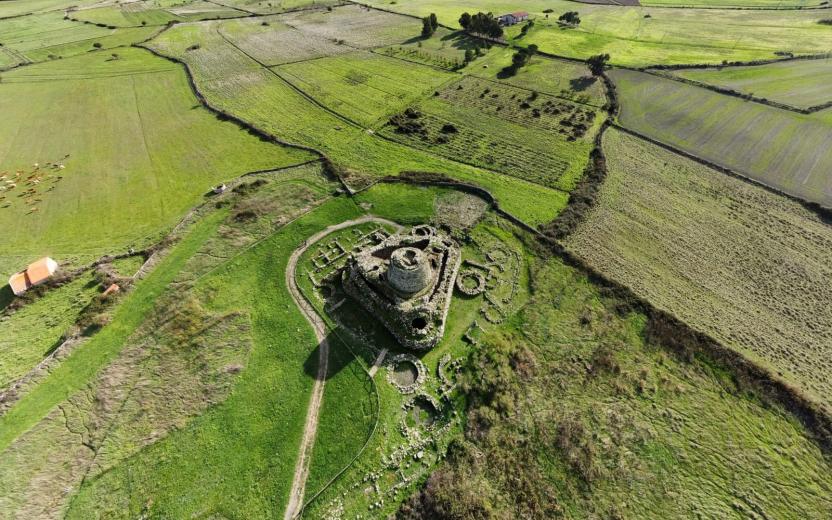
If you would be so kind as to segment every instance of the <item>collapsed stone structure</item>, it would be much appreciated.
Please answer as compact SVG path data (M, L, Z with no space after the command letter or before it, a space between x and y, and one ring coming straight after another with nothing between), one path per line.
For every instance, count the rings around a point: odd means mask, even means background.
M404 347L419 350L427 350L435 346L442 338L452 292L460 264L461 255L457 243L430 226L423 225L412 228L409 233L392 235L377 245L371 246L352 254L342 275L342 283L345 291L383 324Z

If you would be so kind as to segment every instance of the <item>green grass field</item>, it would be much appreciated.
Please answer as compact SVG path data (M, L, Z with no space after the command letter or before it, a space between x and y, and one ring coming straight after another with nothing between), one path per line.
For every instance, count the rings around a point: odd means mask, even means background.
M170 13L189 21L210 19L217 18L232 18L246 16L246 13L232 8L224 7L215 3L202 0L190 2L182 6L175 6L166 10Z
M92 25L79 24L63 19L63 13L47 13L38 15L4 20L0 20L0 40L6 53L15 53L32 61L44 59L51 49L69 45L85 45L86 49L91 51L93 43L99 39L116 34L113 30Z
M4 190L0 197L0 225L7 229L0 250L2 272L10 274L37 257L48 254L63 262L83 261L131 246L143 246L174 224L214 184L254 170L280 167L310 159L309 154L261 142L231 123L221 122L198 105L180 68L141 49L121 49L115 61L107 51L26 67L5 73L0 88L0 173Z
M199 88L212 103L261 127L288 141L315 147L328 155L354 179L370 179L383 175L394 175L404 171L430 171L477 183L492 191L506 210L533 224L547 222L562 209L568 197L565 192L550 189L517 179L440 158L420 150L382 139L343 119L331 107L321 108L272 71L263 67L223 38L223 26L239 23L238 21L179 26L167 31L151 42L153 47L164 53L181 57L191 66ZM525 203L528 197L534 197L539 203L532 206ZM201 44L197 50L186 50L197 43ZM436 75L446 75L444 71L435 70Z
M279 16L231 21L222 24L222 33L253 58L269 66L279 65L285 63L302 62L309 60L346 53L355 51L352 47L329 39L302 32L282 22Z
M145 40L153 36L160 29L157 27L139 27L131 28L115 29L108 35L91 39L86 39L27 50L24 55L33 62L40 62L79 55L98 50L94 45L101 45L100 50L109 50L118 54L120 47L126 47Z
M363 514L371 504L383 503L383 507L370 507L376 517L394 512L401 500L414 489L414 484L424 479L435 466L448 441L459 434L459 424L451 417L446 429L434 434L427 434L431 440L422 448L406 448L418 442L421 437L406 439L401 435L402 404L408 400L389 383L389 369L382 367L374 378L380 401L377 430L366 449L349 469L307 507L307 515L312 518L326 517L341 510L347 515ZM361 194L356 202L371 213L405 223L435 222L446 217L443 202L459 195L448 190L415 188L399 185L377 185ZM329 411L325 400L316 447L316 460L313 456L310 483L321 483L342 467L336 461L348 460L357 453L363 439L350 435L355 425L343 425L348 414L354 415L359 403L339 395ZM423 391L434 396L440 384L437 377L437 367L445 356L454 359L464 357L471 347L461 338L474 320L481 320L480 308L484 299L480 298L454 298L449 312L444 339L431 351L419 356L427 370ZM526 299L529 281L525 271L526 252L511 227L498 219L486 215L484 222L471 229L471 242L462 249L463 258L478 262L486 262L485 254L499 245L520 253L517 266L508 260L502 265L508 273L513 265L518 268L517 291L507 309L508 314L515 312ZM339 324L350 323L371 338L374 348L389 347L392 355L402 350L383 329L379 332L363 311L339 310L352 307L346 303L337 310ZM302 277L299 282L312 302L317 301L308 278ZM365 409L372 405L372 396L365 397L365 390L354 389L353 395L362 399ZM367 364L375 359L358 341L352 347L363 355ZM344 335L343 328L339 325L334 332ZM485 328L497 327L501 325L481 324ZM393 462L403 457L402 464ZM373 475L368 482L365 475ZM314 485L308 492L318 489Z
M452 31L440 26L430 38L414 37L394 45L373 49L377 53L395 57L413 63L419 63L450 70L457 70L464 65L465 51L469 49L474 50L478 41L468 36L461 31Z
M832 510L829 433L773 398L776 392L739 365L748 360L832 418L832 262L832 230L826 217L779 192L832 207L832 109L804 115L683 83L682 77L805 109L827 102L829 58L733 68L724 62L830 52L832 15L822 0L647 0L636 7L565 0L368 0L383 10L335 0L0 0L0 281L42 255L56 258L64 271L136 248L135 255L95 266L61 287L43 287L16 301L8 285L0 290L0 518L283 518L294 497L296 469L306 470L302 518L472 519L827 518ZM346 292L341 269L361 247L418 224L430 224L458 243L461 259L440 342L428 351L407 351L372 313ZM318 338L284 282L291 257L302 246L294 273L297 287L328 327L329 366L313 445L305 428L319 363ZM534 24L506 27L505 45L477 39L458 29L460 13L530 11ZM607 114L607 87L582 61L597 53L611 53L610 76L619 112ZM648 142L650 138L734 170L749 181L710 168ZM533 44L546 53L507 73L518 48ZM497 199L494 208L468 188L429 182L449 178L485 188ZM310 245L310 238L331 226L367 216L384 218L345 227ZM432 12L443 26L422 37L423 17ZM565 28L556 19L566 11L578 11L581 24ZM705 64L713 66L649 73L649 66ZM639 301L600 284L599 277L630 290ZM116 296L98 297L114 280L122 288ZM607 120L603 153L592 151ZM562 238L555 245L527 228ZM719 342L711 346L690 329Z
M793 202L670 153L621 131L611 130L603 136L609 171L597 208L568 240L566 246L602 273L630 287L642 297L770 369L830 409L830 387L825 376L832 368L828 358L832 335L832 323L823 309L831 297L832 270L825 259L832 242L832 231L820 218Z
M827 88L832 77L830 70L832 60L828 59L787 61L763 66L735 67L716 69L692 69L676 71L674 75L708 84L730 89L759 98L767 99L800 108L807 108L832 102L832 96Z
M639 4L649 7L653 6L660 7L691 7L716 8L738 8L743 9L747 8L788 9L811 7L815 7L826 5L822 0L642 0Z
M81 7L85 7L94 4L98 0L7 0L0 3L0 18L13 17L25 15L32 13L57 12L72 6Z
M625 70L613 70L611 76L617 85L621 104L620 122L623 126L706 159L800 198L832 207L832 182L826 173L832 165L832 155L829 151L832 135L830 124L811 116L807 116L724 95L702 88L648 74Z
M525 45L536 43L542 50L567 57L586 58L597 53L610 53L612 63L631 66L678 63L684 64L703 63L719 64L724 60L772 59L779 50L797 53L826 53L832 44L832 32L816 22L824 17L823 11L749 11L708 9L704 10L649 7L628 7L582 4L564 0L530 0L521 6L537 20L535 26L519 43ZM391 4L389 0L371 0L370 5L421 16L436 12L440 22L456 28L461 13L492 12L496 15L517 10L518 5L504 0L464 0L452 2L433 0L409 0ZM578 11L582 21L578 28L560 28L555 19L566 11ZM520 26L516 25L507 31L509 38L519 35ZM550 19L546 19L543 9L553 9Z
M223 0L221 4L249 13L260 14L260 15L307 9L322 9L328 6L334 6L343 3L339 0Z
M0 322L0 350L4 354L0 360L0 387L4 387L23 376L59 344L62 335L76 320L80 312L98 293L91 276L86 275L58 289L49 292L43 297L24 307Z
M110 6L98 8L81 10L72 14L73 18L84 22L119 27L133 27L145 25L150 26L161 26L173 21L183 21L184 18L162 9L131 9L126 6Z
M358 213L350 201L342 199L281 231L203 282L214 295L212 307L251 308L254 346L247 368L230 398L192 423L189 428L173 434L135 458L86 485L71 505L68 518L86 518L95 511L107 511L116 516L133 517L145 508L145 497L153 497L152 513L163 516L204 515L218 514L230 509L252 517L269 517L282 510L288 493L312 379L302 368L314 346L314 337L283 286L273 282L282 278L286 259L302 240L333 219L343 219ZM260 289L245 291L241 285Z
M331 109L367 127L376 127L388 118L411 104L431 95L443 85L456 79L457 75L375 54L360 51L354 53L284 65L274 69L279 75L308 93Z
M498 80L515 86L596 106L603 106L605 99L603 84L592 76L584 65L569 61L552 59L541 56L536 57L526 66L520 69L516 75L506 78L498 78L500 71L511 63L512 50L494 46L485 56L474 61L464 71L471 75L492 80Z
M348 5L329 11L313 11L290 13L280 17L283 21L305 34L330 40L341 40L348 45L361 48L373 48L405 42L420 36L422 22L412 18L364 8L358 5Z
M406 133L391 123L380 132L391 138L451 159L459 157L472 164L544 186L566 192L571 191L585 168L594 137L603 119L595 107L578 105L550 96L500 83L465 77L446 86L416 106L425 115L415 120L425 126L426 133ZM448 123L455 129L448 131Z
M4 416L4 462L0 464L0 482L17 470L35 476L50 458L57 460L81 447L77 438L68 445L41 446L43 432L54 430L52 413L57 405L93 419L85 419L92 444L101 447L96 461L69 458L63 466L48 471L46 478L75 490L87 473L87 487L69 513L86 518L84 496L92 498L95 511L130 515L146 506L143 497L152 492L159 511L179 517L182 511L197 511L224 503L228 496L238 496L241 509L259 515L272 509L276 494L286 493L311 378L301 369L315 341L285 289L273 282L274 275L282 278L287 256L319 222L359 213L354 203L344 198L283 230L282 226L309 211L331 191L332 186L322 178L316 165L258 177L266 185L228 194L223 209L206 208L194 225L181 232L181 240L146 279L139 282L112 313L112 322L24 396L11 413ZM138 449L163 438L168 431L146 432L142 438L121 434L109 424L122 424L138 411L135 428L153 427L161 418L141 417L141 409L150 414L153 400L120 407L96 420L101 411L84 403L87 392L107 402L125 403L142 389L113 394L107 375L129 373L149 336L164 344L173 336L170 355L187 357L194 341L205 350L217 347L219 339L202 322L212 316L244 317L249 326L242 337L251 344L251 353L239 358L239 349L203 367L193 359L188 377L168 391L189 406L202 402L202 407L219 404L210 394L228 394L228 380L218 388L214 378L246 369L227 407L216 407L193 423L187 415L176 420L174 436L138 453ZM51 495L19 477L15 482L15 496L5 505L22 514L32 504L44 505ZM152 371L164 382L176 377L176 366L162 365ZM203 472L217 464L227 471L209 471L218 477L218 484L206 489ZM106 486L125 475L131 483L114 493ZM240 211L252 211L261 216L253 221L234 218ZM61 492L54 507L65 508L71 495ZM250 489L251 479L268 481L268 489ZM185 490L196 499L184 505L178 499ZM188 392L194 386L206 385L204 395ZM226 456L238 461L231 470ZM176 489L165 487L176 479ZM169 472L175 479L158 477Z
M645 317L636 313L620 313L585 276L554 259L536 261L532 273L536 293L514 322L511 333L491 336L472 355L467 370L468 426L465 439L456 443L445 464L429 479L420 496L404 508L405 518L434 518L450 510L455 518L768 518L823 517L830 508L830 464L821 451L803 436L803 429L783 407L762 401L750 389L738 387L730 372L699 358L687 360L669 353L659 343L644 341Z

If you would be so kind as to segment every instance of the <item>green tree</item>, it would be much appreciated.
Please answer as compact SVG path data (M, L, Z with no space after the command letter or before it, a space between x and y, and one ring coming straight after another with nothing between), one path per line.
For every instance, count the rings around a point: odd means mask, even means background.
M587 64L591 72L595 76L599 76L603 74L606 63L610 60L610 54L598 54L587 59Z
M466 30L469 29L471 22L472 18L470 14L466 12L460 16L459 20L459 24L462 28Z
M421 33L422 37L426 38L431 36L434 31L429 17L422 18L423 26Z
M497 20L493 16L491 13L484 13L480 12L472 16L468 24L467 30L473 33L488 36L492 38L498 38L502 36L503 32L502 28Z
M581 20L580 21L579 13L574 11L570 11L563 14L558 18L559 21L567 24L576 26L580 24Z

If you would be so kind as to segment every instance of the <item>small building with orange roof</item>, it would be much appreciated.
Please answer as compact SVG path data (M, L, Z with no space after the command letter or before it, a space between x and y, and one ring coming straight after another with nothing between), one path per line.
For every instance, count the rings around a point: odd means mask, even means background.
M12 290L15 295L21 295L30 288L46 281L58 270L58 263L49 257L44 257L30 264L26 270L13 274L9 280L9 284Z

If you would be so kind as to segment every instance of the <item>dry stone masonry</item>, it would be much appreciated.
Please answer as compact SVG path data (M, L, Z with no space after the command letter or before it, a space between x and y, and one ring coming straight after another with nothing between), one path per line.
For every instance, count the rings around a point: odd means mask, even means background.
M381 242L352 253L342 276L344 290L383 324L404 347L416 350L428 350L435 346L443 336L445 322L461 258L458 243L431 227L425 225L412 228L409 233L392 235Z

